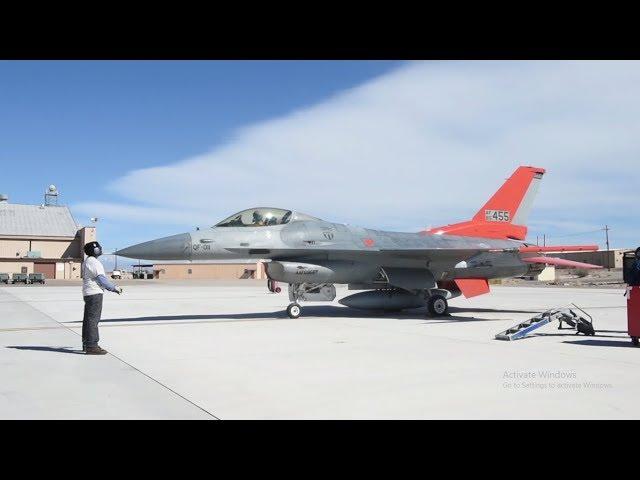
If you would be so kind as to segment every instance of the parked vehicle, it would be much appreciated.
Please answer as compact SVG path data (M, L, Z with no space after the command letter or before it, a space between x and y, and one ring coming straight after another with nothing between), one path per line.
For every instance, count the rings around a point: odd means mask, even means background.
M45 284L45 277L43 273L32 273L28 275L29 282L32 284L34 283L38 283Z
M12 276L12 282L13 284L20 283L28 284L28 275L24 273L13 273Z
M121 279L122 277L122 272L119 270L114 270L111 275L112 278L115 279Z
M9 283L10 278L9 274L5 273L0 273L0 283L10 284Z

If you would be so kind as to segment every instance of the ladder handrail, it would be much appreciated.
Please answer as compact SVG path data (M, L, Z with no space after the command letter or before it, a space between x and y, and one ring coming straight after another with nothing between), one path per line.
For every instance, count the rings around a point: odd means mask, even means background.
M590 323L593 323L593 318L585 311L574 303L571 303L571 305L572 305L583 313L587 316L589 317Z

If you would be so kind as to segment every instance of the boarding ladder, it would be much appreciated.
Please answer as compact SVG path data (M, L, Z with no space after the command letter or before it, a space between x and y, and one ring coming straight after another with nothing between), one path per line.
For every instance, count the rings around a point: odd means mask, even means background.
M595 335L595 331L593 327L593 321L592 317L579 307L573 303L568 307L554 308L541 313L529 319L519 323L495 335L495 339L511 341L523 338L535 330L554 321L559 321L558 329L563 329L563 322L567 324L571 329L575 329L577 334L582 333L586 335ZM575 312L580 311L584 317Z

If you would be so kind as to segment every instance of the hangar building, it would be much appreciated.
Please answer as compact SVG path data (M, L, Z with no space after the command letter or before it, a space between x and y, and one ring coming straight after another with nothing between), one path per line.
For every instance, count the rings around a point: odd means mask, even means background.
M606 268L618 269L622 269L622 261L624 252L634 249L612 249L608 250L601 250L593 252L566 252L553 255L555 256L575 261L599 265Z
M266 279L264 263L259 261L236 261L186 262L169 262L154 264L153 269L154 278L163 279Z
M81 277L81 264L83 260L82 245L96 239L95 227L82 227L77 225L68 207L57 205L57 191L53 185L45 196L45 203L40 205L12 204L6 195L0 195L0 273L43 273L46 279L77 279ZM56 196L55 203L46 199Z

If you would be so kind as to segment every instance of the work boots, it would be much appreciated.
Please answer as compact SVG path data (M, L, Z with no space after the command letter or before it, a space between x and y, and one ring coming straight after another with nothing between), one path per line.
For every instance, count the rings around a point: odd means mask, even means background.
M107 351L96 345L97 346L89 347L83 347L85 354L90 355L104 355L108 353Z

